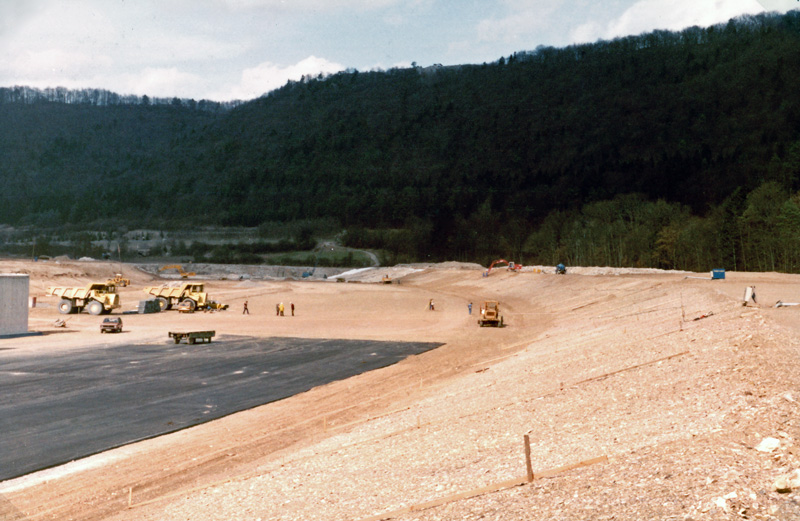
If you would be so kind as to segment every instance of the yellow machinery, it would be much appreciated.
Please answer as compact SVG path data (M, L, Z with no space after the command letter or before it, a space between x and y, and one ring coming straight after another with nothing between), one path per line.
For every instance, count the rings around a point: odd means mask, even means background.
M182 313L193 313L197 309L201 309L192 306L192 299L185 299L179 303L177 307L177 310ZM229 306L228 304L223 304L213 300L208 300L207 305L202 311L216 311L227 310Z
M126 287L131 283L130 279L123 277L121 273L117 273L114 277L107 280L106 284L112 285L113 284L117 286Z
M503 327L503 318L500 312L499 302L495 301L485 301L481 307L480 312L481 316L478 323L481 327L486 326Z
M159 271L164 271L168 269L177 269L181 277L185 279L186 278L191 277L197 274L194 272L186 272L181 265L168 265L160 268Z
M120 300L114 284L102 283L92 283L82 288L78 287L48 287L46 295L61 297L58 307L60 313L65 314L79 313L84 309L94 316L109 313L113 310L120 307Z
M183 303L184 307L191 311L198 309L204 309L209 307L208 295L204 290L204 283L184 283L179 287L165 285L159 286L146 287L143 291L155 297L162 311L170 309L176 304Z

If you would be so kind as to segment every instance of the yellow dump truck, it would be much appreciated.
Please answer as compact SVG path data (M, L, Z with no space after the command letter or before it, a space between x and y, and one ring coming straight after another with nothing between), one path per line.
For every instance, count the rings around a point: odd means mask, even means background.
M183 303L192 310L208 308L209 304L208 296L204 289L204 283L183 283L179 287L166 285L148 287L144 288L144 292L155 297L162 311L170 309L180 303Z
M109 313L113 310L120 307L120 299L114 284L102 283L92 283L84 287L48 287L46 295L51 296L56 296L61 298L58 306L59 312L63 314L79 313L84 309L94 316Z

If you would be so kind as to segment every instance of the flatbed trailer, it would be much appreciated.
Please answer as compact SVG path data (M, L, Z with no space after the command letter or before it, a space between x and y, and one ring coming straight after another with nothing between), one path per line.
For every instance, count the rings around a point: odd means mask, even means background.
M195 331L191 332L168 332L169 337L173 339L175 344L179 344L181 340L185 338L189 344L194 344L199 341L202 342L211 342L211 338L215 336L215 331Z

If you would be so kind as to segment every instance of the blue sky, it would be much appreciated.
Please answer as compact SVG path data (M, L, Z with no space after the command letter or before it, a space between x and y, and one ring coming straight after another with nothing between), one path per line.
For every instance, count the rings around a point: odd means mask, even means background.
M1 0L0 5L0 86L26 85L35 87L102 88L125 94L219 100L252 99L306 74L331 73L350 68L362 71L441 63L445 65L490 62L518 51L533 50L539 45L562 46L642 33L656 29L679 30L693 25L708 26L740 15L800 8L799 0L572 0L56 0Z

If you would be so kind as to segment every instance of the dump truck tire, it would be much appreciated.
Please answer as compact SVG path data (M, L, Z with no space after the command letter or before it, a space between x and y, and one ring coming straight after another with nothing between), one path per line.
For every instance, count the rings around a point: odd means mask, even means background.
M61 314L70 314L74 312L74 306L72 301L68 299L62 299L59 304L58 309Z
M163 311L168 310L170 307L169 301L167 298L163 297L157 297L156 299L159 305L160 310Z
M88 312L92 315L99 315L103 314L104 310L104 306L100 301L93 300L87 304L86 308Z
M197 303L193 300L189 298L187 298L182 301L181 300L181 304L187 304L191 310L192 311L196 310L197 307Z

